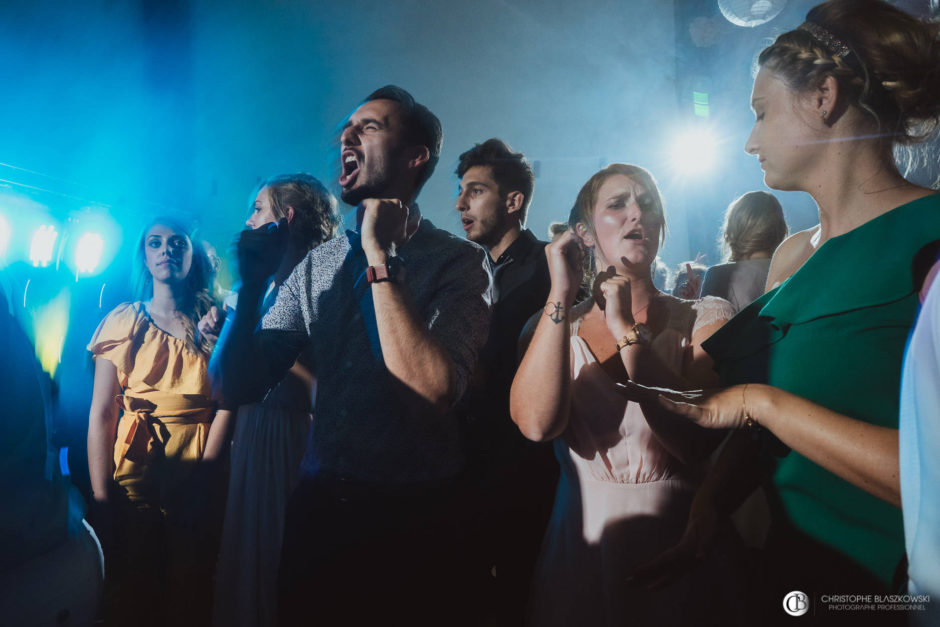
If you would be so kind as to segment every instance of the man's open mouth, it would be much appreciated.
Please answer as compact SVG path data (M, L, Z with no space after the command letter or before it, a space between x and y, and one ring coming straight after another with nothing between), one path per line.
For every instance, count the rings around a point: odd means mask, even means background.
M343 152L341 156L342 164L342 173L339 179L340 186L345 188L353 183L359 171L359 157L352 151L348 150Z

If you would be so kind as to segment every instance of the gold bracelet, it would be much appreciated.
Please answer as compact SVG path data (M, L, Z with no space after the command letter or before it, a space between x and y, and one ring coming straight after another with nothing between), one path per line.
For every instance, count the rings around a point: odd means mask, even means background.
M742 409L744 414L745 420L744 425L746 429L751 430L760 427L759 423L750 416L746 404L746 391L749 384L745 384L742 390Z

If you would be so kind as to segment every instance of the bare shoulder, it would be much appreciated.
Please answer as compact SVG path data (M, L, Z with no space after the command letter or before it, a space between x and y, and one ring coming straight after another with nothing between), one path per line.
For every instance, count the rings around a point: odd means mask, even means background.
M780 244L774 253L768 274L765 291L775 288L798 270L815 251L814 239L818 237L820 227L818 225L791 235Z

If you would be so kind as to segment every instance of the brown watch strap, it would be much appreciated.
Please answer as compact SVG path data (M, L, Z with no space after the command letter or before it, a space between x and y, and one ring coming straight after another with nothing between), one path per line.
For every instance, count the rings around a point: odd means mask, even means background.
M401 262L394 258L389 262L374 266L368 266L365 273L368 284L383 282L400 283L404 282L405 270Z
M372 283L388 281L394 281L389 270L388 264L382 264L380 265L367 267L366 272L366 276L368 283Z

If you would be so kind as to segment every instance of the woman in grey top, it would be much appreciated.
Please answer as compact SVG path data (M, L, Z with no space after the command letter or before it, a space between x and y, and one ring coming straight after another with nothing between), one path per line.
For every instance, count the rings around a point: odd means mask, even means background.
M789 234L780 203L772 194L761 191L752 191L741 196L732 202L726 211L720 242L727 262L711 267L705 275L700 296L717 296L730 301L738 311L764 293L771 259L776 248Z

